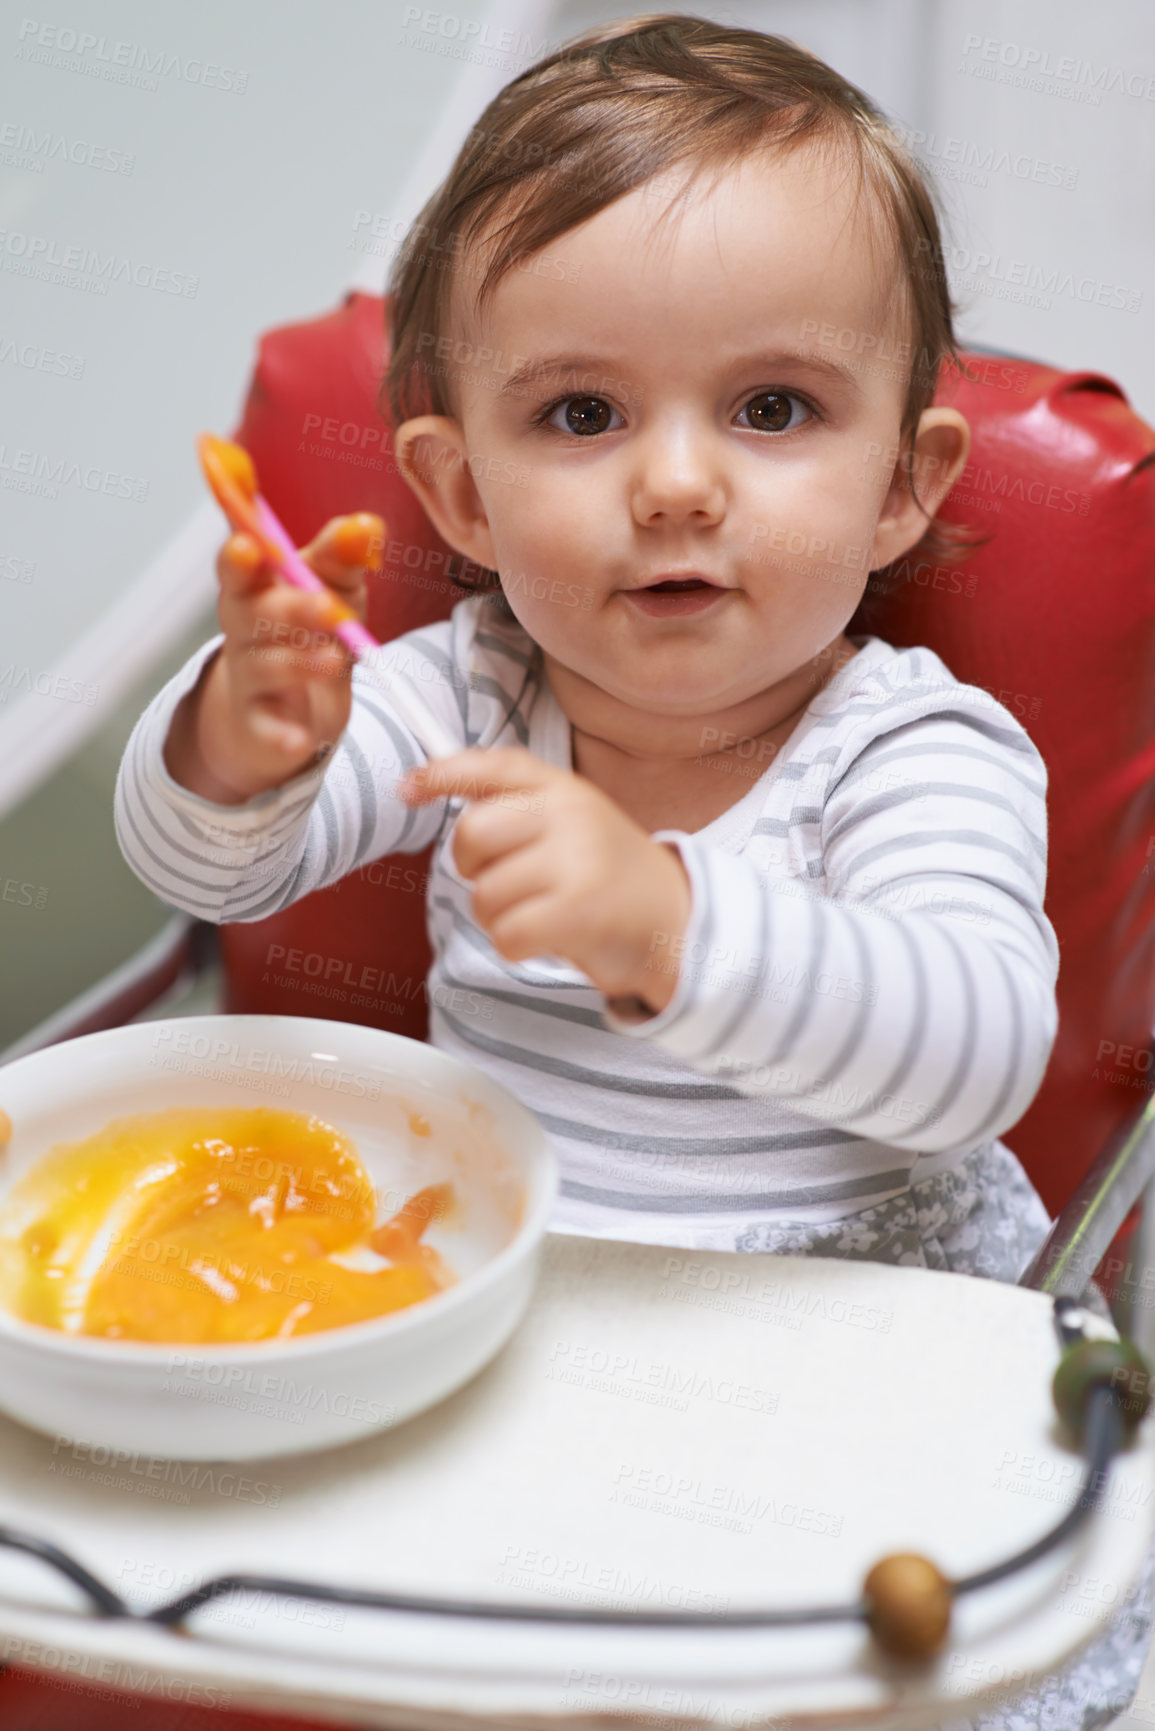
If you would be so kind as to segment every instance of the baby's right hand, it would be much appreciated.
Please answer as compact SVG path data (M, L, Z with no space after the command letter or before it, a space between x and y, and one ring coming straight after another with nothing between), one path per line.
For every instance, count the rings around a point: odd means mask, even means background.
M325 628L330 596L303 591L288 583L265 562L256 541L238 532L225 544L218 559L219 617L226 641L174 713L164 750L166 767L177 782L216 804L239 804L292 779L341 738L350 716L352 653ZM367 610L366 569L379 567L385 527L379 515L362 513L330 520L301 556L337 597L364 623Z

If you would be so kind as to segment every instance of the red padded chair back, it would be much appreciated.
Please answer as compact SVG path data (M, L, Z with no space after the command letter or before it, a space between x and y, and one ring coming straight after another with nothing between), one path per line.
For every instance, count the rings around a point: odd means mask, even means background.
M907 581L866 622L850 621L896 645L929 645L959 679L982 687L1021 721L1049 766L1050 843L1047 907L1061 947L1059 1034L1043 1085L1029 1112L1007 1136L1052 1211L1065 1202L1102 1144L1145 1098L1155 1006L1155 579L1155 433L1133 413L1118 385L1096 373L1067 374L1033 362L969 353L974 382L952 376L939 394L966 415L973 432L969 462L941 518L984 525L994 537L957 568L910 557ZM382 299L353 293L335 313L265 335L238 437L254 457L263 490L299 542L309 539L329 516L356 509L378 510L387 523L386 567L371 591L369 625L381 641L447 615L461 593L445 576L451 555L399 473L376 404L386 356ZM430 960L423 909L429 852L379 860L263 922L222 927L227 1011L314 1015L358 1021L422 1038L427 1030L425 979Z

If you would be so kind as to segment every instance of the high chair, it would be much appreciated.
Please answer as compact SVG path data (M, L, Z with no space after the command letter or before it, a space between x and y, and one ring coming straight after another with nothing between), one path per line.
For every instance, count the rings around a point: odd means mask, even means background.
M1144 1345L1154 1336L1147 1237L1134 1208L1155 1174L1155 1139L1147 1122L1155 1009L1155 591L1149 578L1155 531L1155 436L1110 378L975 349L963 356L971 378L946 378L937 400L957 405L973 429L969 461L940 518L979 525L991 538L957 566L909 554L876 612L856 614L846 629L935 650L958 679L984 688L1025 726L1048 764L1050 838L1046 910L1060 939L1059 1033L1041 1089L1026 1116L1005 1135L1057 1221L1021 1284L1052 1295L1080 1296L1096 1269L1123 1326ZM214 928L182 915L125 967L0 1054L2 1063L56 1041L119 1025L173 1000L219 959L222 1011L362 1021L422 1040L428 1032L423 986L430 959L423 915L430 851L377 861L265 921ZM437 534L396 468L389 431L377 409L386 342L382 299L354 291L331 314L266 333L236 438L252 453L264 494L300 545L330 517L359 508L380 512L387 524L384 571L370 581L368 627L381 642L447 615L462 593L449 579L459 559ZM54 1683L14 1669L0 1675L0 1721L105 1731L123 1708L55 1693ZM332 958L378 969L382 988L375 1011L310 991ZM131 1722L142 1730L203 1725L191 1708L180 1718L134 1702ZM211 1713L203 1727L298 1726L306 1722ZM964 1717L965 1702L943 1698L942 1719ZM420 1724L425 1720L349 1719L338 1723Z

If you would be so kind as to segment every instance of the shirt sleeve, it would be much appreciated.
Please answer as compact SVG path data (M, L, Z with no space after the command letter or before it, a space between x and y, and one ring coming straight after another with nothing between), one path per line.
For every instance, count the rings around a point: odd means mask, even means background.
M819 828L825 888L795 877L771 877L748 858L705 845L693 834L668 829L653 836L677 850L690 879L692 908L682 943L654 933L653 964L679 973L673 998L657 1016L638 1000L613 1000L603 1013L609 1028L644 1040L751 1095L774 1095L822 1124L927 1154L977 1145L1002 1134L1025 1113L1041 1083L1057 1031L1058 942L1043 909L1046 866L1046 765L1022 728L988 726L981 732L958 717L931 714L871 741L841 773L814 819Z
M334 883L362 863L395 851L419 853L436 835L447 801L409 808L397 795L397 785L409 769L426 761L426 751L388 702L392 679L416 678L424 704L440 717L452 737L464 743L464 703L450 653L451 625L444 621L399 638L355 662L351 675L352 705L348 726L330 755L280 786L238 805L221 805L198 796L172 779L162 755L174 711L225 641L221 633L201 647L151 702L131 733L120 765L114 798L114 825L121 851L132 870L162 901L214 924L260 921L314 891Z

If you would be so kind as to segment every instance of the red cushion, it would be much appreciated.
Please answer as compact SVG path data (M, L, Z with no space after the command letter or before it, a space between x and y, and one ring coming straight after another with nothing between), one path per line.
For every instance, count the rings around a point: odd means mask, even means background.
M1145 1101L1155 1012L1155 850L1155 719L1155 586L1150 577L1155 541L1155 433L1131 410L1119 385L1097 373L1068 373L1030 362L970 355L983 383L952 379L937 400L955 404L973 428L969 463L941 513L943 520L985 523L994 538L953 572L926 566L889 605L876 633L897 645L928 644L959 679L988 689L1027 729L1048 767L1049 852L1046 910L1060 940L1059 1031L1042 1087L1027 1114L1005 1136L1053 1212L1067 1200L1104 1142Z
M942 519L982 524L995 538L957 569L910 558L910 579L864 627L896 645L927 644L959 679L984 687L1027 727L1049 766L1050 859L1046 907L1061 945L1059 1038L1036 1102L1007 1138L1053 1211L1067 1199L1102 1144L1145 1098L1147 1049L1155 1012L1155 591L1150 574L1155 535L1155 433L1133 413L1118 385L1096 373L1069 374L1032 362L970 354L978 382L950 379L939 394L966 414L974 435L968 466L942 513ZM386 350L381 298L352 293L335 313L266 334L238 436L254 457L263 490L300 543L311 537L329 516L355 509L376 509L388 523L385 571L372 586L369 625L382 641L448 614L460 593L443 577L450 554L399 473L376 405ZM358 1021L424 1038L428 1028L424 984L430 958L423 910L429 851L381 860L265 921L222 927L227 1011L303 1014Z
M108 1690L88 1681L83 1671L63 1676L53 1673L33 1673L11 1668L0 1673L0 1724L8 1731L334 1731L333 1723L227 1711L228 1692L208 1686L186 1686L171 1681L168 1694L157 1691L139 1694ZM92 1666L90 1674L99 1674L99 1666Z

